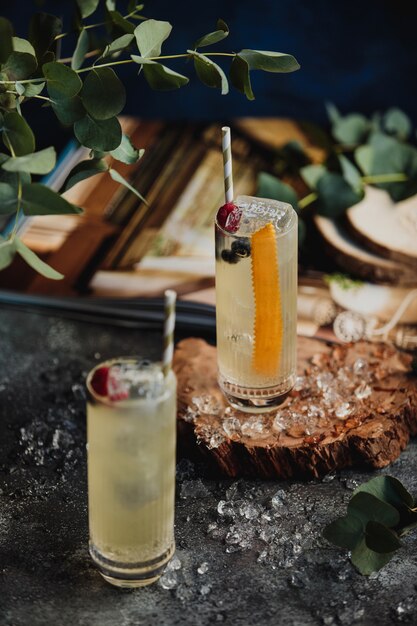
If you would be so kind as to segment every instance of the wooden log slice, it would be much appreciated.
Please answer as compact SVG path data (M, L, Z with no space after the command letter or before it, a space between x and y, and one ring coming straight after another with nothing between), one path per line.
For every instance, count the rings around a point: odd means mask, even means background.
M228 406L217 384L216 348L199 339L189 338L179 343L174 356L174 370L178 379L178 445L180 455L196 460L205 459L211 474L231 477L288 478L292 477L305 478L320 477L334 470L359 465L380 468L392 463L406 446L411 436L417 434L417 378L411 373L411 356L386 345L361 342L354 345L331 345L313 339L298 337L298 380L287 402L276 412L254 415L237 411Z
M347 224L354 237L369 250L386 258L408 264L416 271L417 267L417 195L397 203L393 202L386 191L373 187L367 187L364 199L346 211Z
M391 260L370 252L363 246L352 239L341 223L325 216L315 215L313 219L316 227L324 241L327 249L339 267L355 276L368 281L386 284L401 285L417 285L417 272L408 265Z

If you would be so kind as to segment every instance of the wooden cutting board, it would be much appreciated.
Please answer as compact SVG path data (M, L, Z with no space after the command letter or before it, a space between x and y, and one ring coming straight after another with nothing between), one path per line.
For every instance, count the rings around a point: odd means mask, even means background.
M189 338L179 343L174 356L174 370L178 379L178 447L180 455L197 461L204 458L211 474L236 478L242 476L267 479L296 477L301 478L320 477L334 470L360 465L376 468L387 466L397 458L412 436L417 433L417 378L412 371L412 357L384 344L362 342L352 345L327 344L318 340L298 337L298 379L294 390L280 410L256 416L230 409L217 384L216 348L199 339Z

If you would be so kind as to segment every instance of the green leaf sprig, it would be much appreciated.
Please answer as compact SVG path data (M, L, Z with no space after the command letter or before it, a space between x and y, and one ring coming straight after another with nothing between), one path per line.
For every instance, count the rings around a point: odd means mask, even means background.
M0 214L15 214L15 225L7 240L1 242L0 269L7 267L16 252L45 275L45 264L41 265L24 249L16 236L20 214L39 215L59 213L75 213L80 211L55 192L32 180L32 175L48 174L55 167L56 156L52 147L36 152L36 139L22 112L22 106L32 99L49 107L63 125L71 127L80 144L90 149L90 159L76 165L63 186L63 191L85 178L105 172L142 198L141 194L130 186L129 182L109 166L107 157L129 164L137 162L143 154L122 132L118 117L126 103L125 87L115 71L120 65L131 64L138 69L139 81L145 80L152 89L163 91L177 89L189 83L189 77L166 65L165 61L192 60L197 76L204 85L218 89L224 96L229 90L229 82L249 99L254 98L250 75L255 70L277 73L296 71L300 66L293 56L285 53L244 49L239 52L207 52L206 48L222 41L229 35L229 28L223 20L218 20L215 30L197 39L187 51L177 54L162 54L162 48L173 30L170 22L146 18L141 14L144 5L132 0L128 2L127 15L117 10L117 0L76 0L76 30L63 33L63 23L57 16L39 12L31 18L27 40L15 36L13 25L6 19L0 16L0 136L5 150L0 152ZM63 37L75 39L73 53L69 58L60 58L58 43ZM85 23L101 6L105 20L98 23ZM229 75L213 58L230 61ZM98 45L99 38L90 33L99 28L103 41ZM52 269L48 277L59 278L59 274Z
M301 199L290 184L269 173L261 172L258 179L258 195L291 203L302 216L302 210L314 203L314 209L318 214L336 219L342 216L348 208L357 203L364 197L365 185L373 185L386 190L394 201L399 201L417 193L417 148L407 141L412 130L411 122L406 114L395 108L390 109L382 115L376 114L370 119L354 112L343 117L334 105L328 104L327 109L331 125L332 138L321 135L321 143L327 154L323 163L313 164L298 142L290 142L277 153L277 164L276 169L279 175L286 173L293 177L300 176L309 190Z
M327 540L337 546L350 551L352 563L362 575L368 575L379 570L391 560L397 550L402 546L400 538L417 526L417 508L413 497L397 478L385 475L374 478L360 486L354 491L347 508L347 515L332 522L324 528L323 535Z

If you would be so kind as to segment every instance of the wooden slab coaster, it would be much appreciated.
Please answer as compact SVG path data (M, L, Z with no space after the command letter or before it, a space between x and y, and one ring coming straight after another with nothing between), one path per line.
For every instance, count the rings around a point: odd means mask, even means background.
M232 477L257 477L265 479L298 477L305 478L320 477L334 470L359 465L380 468L392 463L406 446L411 436L417 434L417 378L411 370L412 357L388 345L363 342L351 345L328 344L314 339L298 337L298 379L290 397L278 411L254 415L233 410L226 402L217 384L216 348L200 339L190 338L179 342L174 357L174 370L178 379L178 446L180 455L197 461L204 458L211 474Z

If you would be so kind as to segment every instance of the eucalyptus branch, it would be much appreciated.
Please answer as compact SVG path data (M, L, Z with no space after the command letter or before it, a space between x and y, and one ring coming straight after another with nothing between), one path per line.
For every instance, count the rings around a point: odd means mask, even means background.
M130 18L135 19L140 19L142 20L147 19L143 16L138 15L136 10L122 17L122 18L126 20ZM83 26L84 30L94 29L106 25L106 22L99 22L99 23ZM53 38L55 42L69 35L70 34L74 34L75 31L71 31L69 32L61 33Z
M225 96L229 90L229 82L250 100L254 98L250 77L252 69L276 73L291 72L300 68L293 55L275 52L244 49L240 52L206 52L206 48L221 41L229 35L229 28L223 20L217 20L216 29L200 37L187 51L180 54L163 54L163 45L171 34L172 26L169 22L146 18L138 13L143 6L138 6L125 16L110 10L105 17L105 22L83 24L76 32L66 27L63 33L61 19L53 15L35 14L31 21L29 39L19 42L25 54L14 54L13 26L3 17L1 56L0 105L3 142L10 148L13 157L1 161L0 181L6 205L2 210L16 215L7 253L0 254L0 270L7 266L15 253L21 255L28 264L48 278L59 279L63 277L26 248L16 235L20 215L29 211L31 215L76 214L82 211L41 182L32 182L31 174L47 175L56 165L56 153L52 146L36 152L34 133L20 111L20 103L33 98L44 103L52 103L51 111L65 127L72 128L76 140L90 151L90 156L73 167L64 184L65 190L83 180L109 170L105 157L109 155L118 161L127 164L137 164L143 153L123 132L119 119L126 102L126 89L120 77L111 68L134 63L143 69L142 76L152 90L163 91L181 88L189 83L190 78L164 65L164 60L191 59L198 79L206 86L217 89ZM105 50L89 50L91 40L88 31L110 23L113 39L107 43ZM67 58L55 59L53 43L71 35L78 35L72 55ZM93 14L100 4L96 1L84 5L84 0L76 0L83 20ZM229 75L209 57L228 57L231 61ZM137 193L114 169L109 172L114 180ZM86 68L86 60L96 56ZM127 22L129 17L142 23ZM8 169L18 175L8 176Z
M318 197L318 194L315 192L311 192L306 196L299 200L298 205L300 209L303 209L314 202Z
M399 173L390 173L386 174L374 175L363 176L359 179L364 183L375 184L395 182L403 182L408 180L407 174ZM298 205L300 209L303 209L318 199L318 194L315 192L311 192L298 201Z
M17 83L22 84L28 84L41 82L45 82L45 78L43 77L36 77L27 79L19 80L0 80L0 84L11 85L13 85Z
M98 68L102 68L115 66L125 64L129 64L135 62L131 59L126 59L124 60L111 62L87 67L76 70L78 74L80 73L93 70ZM193 56L188 53L182 53L180 54L168 55L164 55L152 57L146 57L150 61L156 61L169 59L190 58ZM214 56L236 57L238 55L235 53L205 53L205 56L209 57Z
M53 100L47 97L39 95L34 95L30 97L32 97L38 99L39 99L52 103L53 101Z
M377 184L381 183L398 182L403 182L408 180L408 176L403 173L388 173L386 174L370 175L364 176L360 179L365 183L372 183Z

